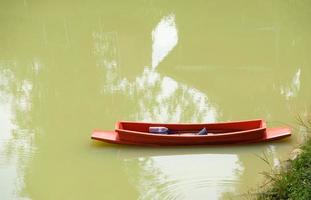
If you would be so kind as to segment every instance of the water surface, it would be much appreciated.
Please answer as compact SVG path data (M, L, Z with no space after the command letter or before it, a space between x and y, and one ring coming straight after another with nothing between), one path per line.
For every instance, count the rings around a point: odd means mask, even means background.
M310 109L311 41L310 11L311 3L307 1L196 1L189 2L140 0L134 1L46 1L0 1L0 199L216 199L239 198L251 188L255 188L264 180L260 172L270 168L257 155L267 154L272 166L287 158L291 149L303 140L305 132L295 122L297 114L306 115ZM115 121L120 120L171 122L210 122L265 118L269 126L294 126L293 136L287 140L263 144L236 146L216 146L153 148L109 145L89 140L93 128L113 129Z

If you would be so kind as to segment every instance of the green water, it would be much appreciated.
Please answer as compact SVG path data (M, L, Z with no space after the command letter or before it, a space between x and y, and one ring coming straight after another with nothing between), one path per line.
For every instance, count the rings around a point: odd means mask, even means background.
M158 1L148 0L126 1L69 1L1 0L0 5L0 199L151 199L240 199L242 194L262 183L264 177L259 173L270 168L256 156L266 152L272 165L277 165L282 160L287 159L291 149L304 139L305 131L296 124L296 114L306 115L310 111L311 39L311 1L224 1ZM289 125L295 127L291 139L271 143L240 146L157 148L118 146L91 141L90 136L92 129L113 129L116 120L176 122L207 122L251 119L264 117L270 127Z

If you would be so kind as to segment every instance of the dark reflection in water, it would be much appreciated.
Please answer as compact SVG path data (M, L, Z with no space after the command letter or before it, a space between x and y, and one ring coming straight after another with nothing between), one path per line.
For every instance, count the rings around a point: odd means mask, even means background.
M89 138L92 128L112 129L116 120L138 120L180 122L222 121L262 117L267 119L270 126L294 123L294 116L298 113L306 114L311 97L308 86L310 81L310 45L309 12L310 4L306 2L278 1L250 3L227 1L208 2L130 1L49 2L39 3L26 0L19 2L0 2L0 189L1 199L23 198L36 199L125 199L175 198L182 199L207 197L211 199L224 198L233 194L243 192L257 184L260 179L259 172L268 168L254 155L268 152L273 165L277 165L280 159L284 158L294 144L302 138L303 129L295 129L293 139L282 142L240 147L227 147L168 148L156 149L108 145L91 142Z

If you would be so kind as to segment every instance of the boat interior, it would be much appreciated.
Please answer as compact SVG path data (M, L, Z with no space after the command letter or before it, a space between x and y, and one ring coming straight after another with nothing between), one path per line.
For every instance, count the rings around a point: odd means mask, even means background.
M148 133L150 127L165 127L169 129L169 134L186 135L195 135L199 133L205 127L208 133L209 134L213 134L226 133L244 131L255 129L264 128L266 127L264 120L259 119L257 120L242 121L232 122L210 123L206 124L197 124L183 123L175 124L169 123L171 124L156 123L134 122L121 121L116 123L116 129L126 130L131 131Z

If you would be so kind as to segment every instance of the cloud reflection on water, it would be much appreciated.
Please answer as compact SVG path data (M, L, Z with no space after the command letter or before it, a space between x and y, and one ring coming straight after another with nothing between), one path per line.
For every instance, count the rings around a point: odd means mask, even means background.
M19 79L13 71L17 64L16 62L10 61L1 61L0 65L0 138L0 193L2 198L7 199L17 198L22 199L19 195L19 192L24 188L24 168L25 164L32 155L34 148L33 144L34 134L33 130L29 126L29 116L28 114L31 110L31 96L33 85L30 80L23 79ZM26 197L22 198L26 200Z
M280 90L281 94L281 95L285 96L285 97L287 100L292 97L295 97L298 93L300 89L300 81L301 69L299 68L293 77L291 83L289 85L285 86L281 86Z
M135 185L136 185L139 192L141 194L139 199L219 199L223 192L234 192L236 183L238 180L244 169L240 164L238 156L234 154L201 154L193 155L158 156L146 157L141 157L134 159L125 159L126 165L133 167L132 165L138 165L139 170L135 176L131 176L130 180Z
M216 121L218 114L216 108L210 102L207 95L196 89L180 83L169 77L162 75L155 70L158 65L174 48L177 44L178 40L178 32L176 27L174 14L163 17L152 32L152 66L145 66L141 75L137 76L133 81L119 76L117 42L118 33L110 32L93 32L94 46L94 53L98 58L97 66L105 68L106 78L104 88L104 93L121 93L130 96L134 95L139 96L137 103L139 109L129 117L133 120L146 121L171 122L178 122L182 121L195 122L211 122Z
M160 62L168 55L170 51L174 49L178 42L178 32L176 26L175 19L175 15L171 14L172 15L164 16L162 19L152 32L152 66L153 69L157 67Z

